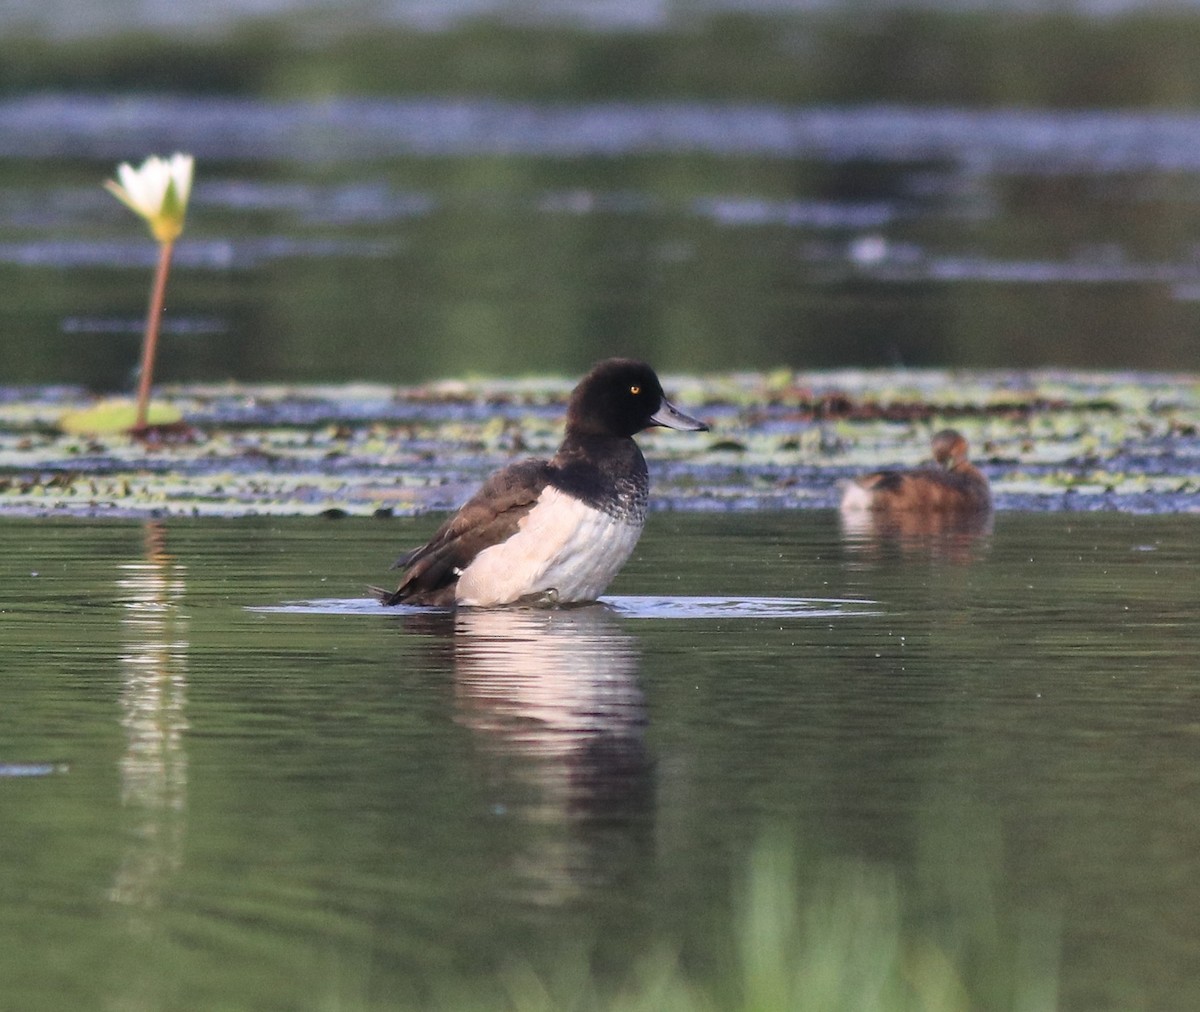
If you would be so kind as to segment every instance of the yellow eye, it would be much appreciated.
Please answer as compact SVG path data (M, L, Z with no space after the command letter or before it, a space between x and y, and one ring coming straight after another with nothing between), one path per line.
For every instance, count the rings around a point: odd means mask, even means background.
M635 396L641 394L641 387L637 385L630 386L630 393Z

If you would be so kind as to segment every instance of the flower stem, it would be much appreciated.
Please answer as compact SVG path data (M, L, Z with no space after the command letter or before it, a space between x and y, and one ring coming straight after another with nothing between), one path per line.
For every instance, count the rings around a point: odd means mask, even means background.
M158 261L144 331L134 431L146 428L157 347L160 321L163 312L166 286L173 250L173 241L161 242Z

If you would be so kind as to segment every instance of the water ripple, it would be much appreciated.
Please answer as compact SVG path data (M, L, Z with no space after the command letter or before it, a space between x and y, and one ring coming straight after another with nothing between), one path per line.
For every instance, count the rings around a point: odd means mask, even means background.
M186 149L202 159L291 159L311 163L336 163L375 157L499 155L561 157L686 154L807 158L836 162L863 159L895 163L954 162L973 172L1098 173L1200 170L1200 115L1117 110L1071 110L917 108L883 105L846 108L691 102L542 104L473 98L348 99L313 102L270 102L235 98L63 94L28 95L0 102L0 156L21 159L59 157L125 158L132 151Z
M174 263L178 266L211 270L247 270L280 260L305 259L376 258L393 254L399 246L395 241L324 238L299 239L279 235L235 240L215 239L190 239L178 245ZM37 238L26 241L0 242L0 263L28 267L74 268L79 267L132 267L152 269L158 256L157 247L143 240L74 240Z
M638 619L747 619L825 618L874 615L881 613L872 607L876 602L860 599L785 598L780 597L748 598L713 596L633 596L618 595L602 597L598 603L620 617ZM392 615L429 614L439 609L419 608L402 606L384 609L372 598L318 599L273 605L251 606L246 610L262 613L345 615L349 614Z

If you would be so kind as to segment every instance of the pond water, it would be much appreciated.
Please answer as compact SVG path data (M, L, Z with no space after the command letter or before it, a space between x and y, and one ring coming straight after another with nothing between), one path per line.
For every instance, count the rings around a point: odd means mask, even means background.
M403 4L289 17L297 2L255 6L264 20L212 33L178 26L155 4L101 4L64 21L64 37L44 38L36 26L62 5L41 5L0 38L0 320L6 344L0 383L126 388L132 380L155 249L139 223L100 186L120 162L185 149L198 157L196 185L170 288L158 378L168 383L374 380L395 383L464 375L578 374L601 356L635 353L670 373L743 369L920 366L1193 369L1200 316L1200 99L1192 70L1200 44L1194 23L1164 11L1138 19L1051 16L992 5L985 14L860 4L710 3L693 19L679 5L607 4L615 30L591 31L580 4ZM443 8L455 13L426 32L411 26Z
M632 1008L1192 1009L1200 1006L1200 858L1195 335L1200 327L1200 24L1185 9L1110 1L1103 17L1027 4L793 4L790 0L453 2L180 4L17 0L0 14L0 659L0 1004L7 1009L600 1008L616 994ZM553 612L414 613L379 609L365 595L400 549L424 539L442 510L512 453L552 448L570 380L613 353L647 357L715 427L711 437L648 443L658 506L636 555L599 606ZM119 162L178 150L198 156L197 182L169 288L157 382L197 428L191 442L152 447L58 434L58 418L94 392L131 387L155 250L139 223L100 187ZM935 417L966 429L1001 507L990 529L939 533L843 531L831 506L846 475L923 457Z
M761 987L774 943L811 990L823 978L844 997L864 979L863 929L904 964L904 988L942 987L944 1007L1195 1008L1200 875L1195 516L1002 512L991 531L880 541L842 531L832 510L656 515L605 606L555 612L409 613L366 605L364 587L387 580L386 562L430 531L434 520L0 521L4 696L0 726L0 977L11 1008L445 1008L562 1007L582 989L639 991L674 973L732 1007L739 988Z
M0 285L11 294L5 308L8 383L77 383L105 391L130 385L155 249L134 219L99 187L119 162L152 151L192 150L200 160L188 232L178 247L158 377L164 382L381 380L399 382L466 374L578 373L609 353L639 354L667 371L909 365L1187 368L1195 362L1192 335L1200 325L1200 263L1196 251L1200 121L1188 115L809 107L723 102L539 103L430 97L316 102L58 95L0 101Z

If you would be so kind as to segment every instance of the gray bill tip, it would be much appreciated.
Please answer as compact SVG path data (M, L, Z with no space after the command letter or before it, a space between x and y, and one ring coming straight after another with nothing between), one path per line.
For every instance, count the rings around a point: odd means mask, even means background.
M681 411L673 405L664 397L657 411L651 416L650 420L653 424L683 431L709 431L709 425Z

